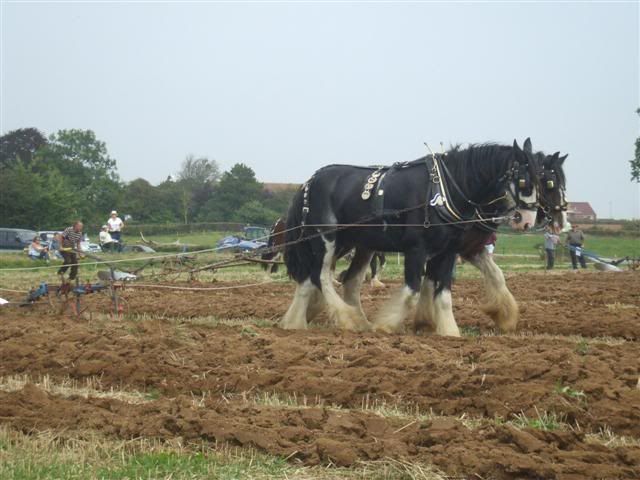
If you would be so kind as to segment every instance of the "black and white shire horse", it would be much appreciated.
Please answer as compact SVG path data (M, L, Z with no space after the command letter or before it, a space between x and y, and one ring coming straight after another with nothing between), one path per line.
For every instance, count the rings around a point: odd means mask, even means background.
M286 228L286 223L282 218L278 218L271 227L266 249L267 251L261 255L261 259L268 262L262 264L262 268L269 273L274 274L278 272L278 263L276 263L279 259L281 254L282 248L285 242L285 236L284 232ZM269 262L275 262L273 263L267 263Z
M481 308L499 325L507 325L517 321L519 314L516 301L508 290L502 272L495 262L493 256L488 254L484 246L491 233L482 228L474 227L463 233L462 244L460 252L461 257L479 269L483 276L486 295L485 303ZM537 227L552 224L555 229L560 230L565 226L567 205L565 192L566 188L566 181L563 169L563 163L568 155L560 156L559 151L552 155L546 155L538 151L534 156L538 170L537 174L539 181L539 204L536 222ZM425 316L415 318L414 330L432 330L432 325ZM524 145L525 152L532 154L531 142L527 140ZM429 303L429 297L421 297L420 302ZM423 307L422 312L429 311L428 307Z
M539 185L534 156L520 148L514 140L513 146L491 144L477 145L386 167L328 166L317 171L295 196L288 212L285 257L289 274L297 283L294 299L281 322L283 328L306 328L308 322L326 305L331 319L340 329L367 330L372 326L367 320L360 304L360 291L365 272L374 251L403 251L405 258L405 286L382 310L373 322L373 329L390 332L399 331L410 312L416 324L431 323L436 334L460 335L453 316L450 287L455 257L462 250L464 233L474 227L494 231L498 222L507 220L515 230L525 230L535 223ZM347 273L344 285L344 300L335 290L332 280L335 260L352 248L357 250ZM514 318L499 318L495 321L503 332L515 330L518 315ZM500 302L499 292L493 297Z
M374 252L369 265L371 274L370 280L370 284L372 288L384 288L385 286L380 280L379 276L381 271L386 264L386 256L384 252ZM339 284L344 283L347 274L347 270L345 270L340 272L336 279ZM350 262L353 258L353 255L349 259ZM345 255L344 258L346 259L348 255Z

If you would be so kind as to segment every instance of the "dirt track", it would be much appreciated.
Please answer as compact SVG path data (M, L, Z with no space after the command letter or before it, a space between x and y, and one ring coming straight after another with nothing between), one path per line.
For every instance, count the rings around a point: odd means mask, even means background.
M591 274L583 273L554 275L520 275L507 281L522 308L521 332L555 336L476 336L491 331L491 322L480 312L481 292L479 281L460 281L454 289L455 314L460 325L473 334L460 339L338 332L325 327L304 332L290 332L266 326L206 326L187 319L209 315L223 319L251 317L274 320L284 313L293 290L290 284L270 284L255 289L212 292L139 291L128 293L130 313L152 313L182 320L94 321L89 324L65 318L4 310L0 317L0 376L23 374L79 379L99 377L101 387L154 392L151 400L138 406L121 400L55 396L29 384L19 391L0 392L0 421L22 431L49 429L72 431L98 430L109 436L218 441L255 448L311 464L331 462L340 466L389 457L434 464L451 476L494 478L640 478L640 446L607 446L588 437L606 427L615 434L640 439L640 344L640 274ZM553 412L574 429L543 431L532 428L518 429L504 421L522 413L533 419L541 412ZM363 406L384 404L436 414L434 418L385 416ZM364 307L369 314L375 311L393 289L365 290ZM273 394L308 404L284 406L254 401L259 394ZM615 337L610 341L594 340L580 341L567 335ZM459 417L479 419L472 427Z

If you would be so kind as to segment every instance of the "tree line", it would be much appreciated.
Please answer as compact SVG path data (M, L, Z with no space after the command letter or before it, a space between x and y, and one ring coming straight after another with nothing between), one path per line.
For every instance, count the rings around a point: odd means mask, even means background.
M121 216L128 215L136 223L236 222L269 225L278 217L284 215L296 188L274 191L267 190L256 178L254 171L245 164L239 163L223 173L214 159L190 155L185 158L177 175L169 175L165 181L155 186L142 177L125 183L118 175L116 161L109 156L106 144L98 139L93 131L76 129L58 131L47 137L35 127L10 131L0 137L0 198L1 226L18 228L43 229L59 229L78 218L93 226L103 224L111 210L117 209Z

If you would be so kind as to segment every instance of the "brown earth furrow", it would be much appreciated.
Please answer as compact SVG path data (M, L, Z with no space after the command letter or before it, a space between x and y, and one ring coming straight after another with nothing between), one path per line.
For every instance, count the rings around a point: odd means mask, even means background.
M582 434L563 431L547 432L528 429L521 430L509 425L493 425L470 430L455 419L441 418L407 424L396 418L384 418L373 413L314 408L278 408L241 403L209 400L204 407L195 407L191 398L180 396L141 405L133 405L110 399L57 397L28 384L22 390L9 393L0 391L0 422L27 433L53 429L71 432L93 431L120 439L145 437L171 440L221 442L237 446L252 447L268 453L298 459L308 465L327 464L350 466L357 462L392 458L432 464L450 475L502 479L531 478L559 479L590 478L638 478L640 474L640 447L611 448L587 442Z
M20 333L2 341L0 352L0 375L28 374L32 377L45 374L76 379L98 376L104 388L123 387L144 391L152 388L165 395L238 394L248 391L284 393L346 407L358 407L365 401L386 401L444 414L510 418L521 411L531 417L537 411L549 411L566 416L566 421L596 431L608 425L615 433L640 437L640 390L636 388L640 371L638 343L628 342L617 345L594 344L582 355L575 344L559 340L533 341L527 338L501 337L442 338L322 331L291 332L278 329L252 327L250 336L240 327L207 328L185 325L176 326L166 321L145 321L136 323L132 334L125 323L112 325L105 330L96 330L85 324L62 319L33 320ZM4 319L0 332L18 331L23 319Z

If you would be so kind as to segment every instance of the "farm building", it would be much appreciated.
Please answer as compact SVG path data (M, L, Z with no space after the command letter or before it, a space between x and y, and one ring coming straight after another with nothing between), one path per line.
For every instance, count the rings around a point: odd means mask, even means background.
M582 221L595 222L597 218L596 214L589 202L568 202L567 214L569 222L577 222Z

